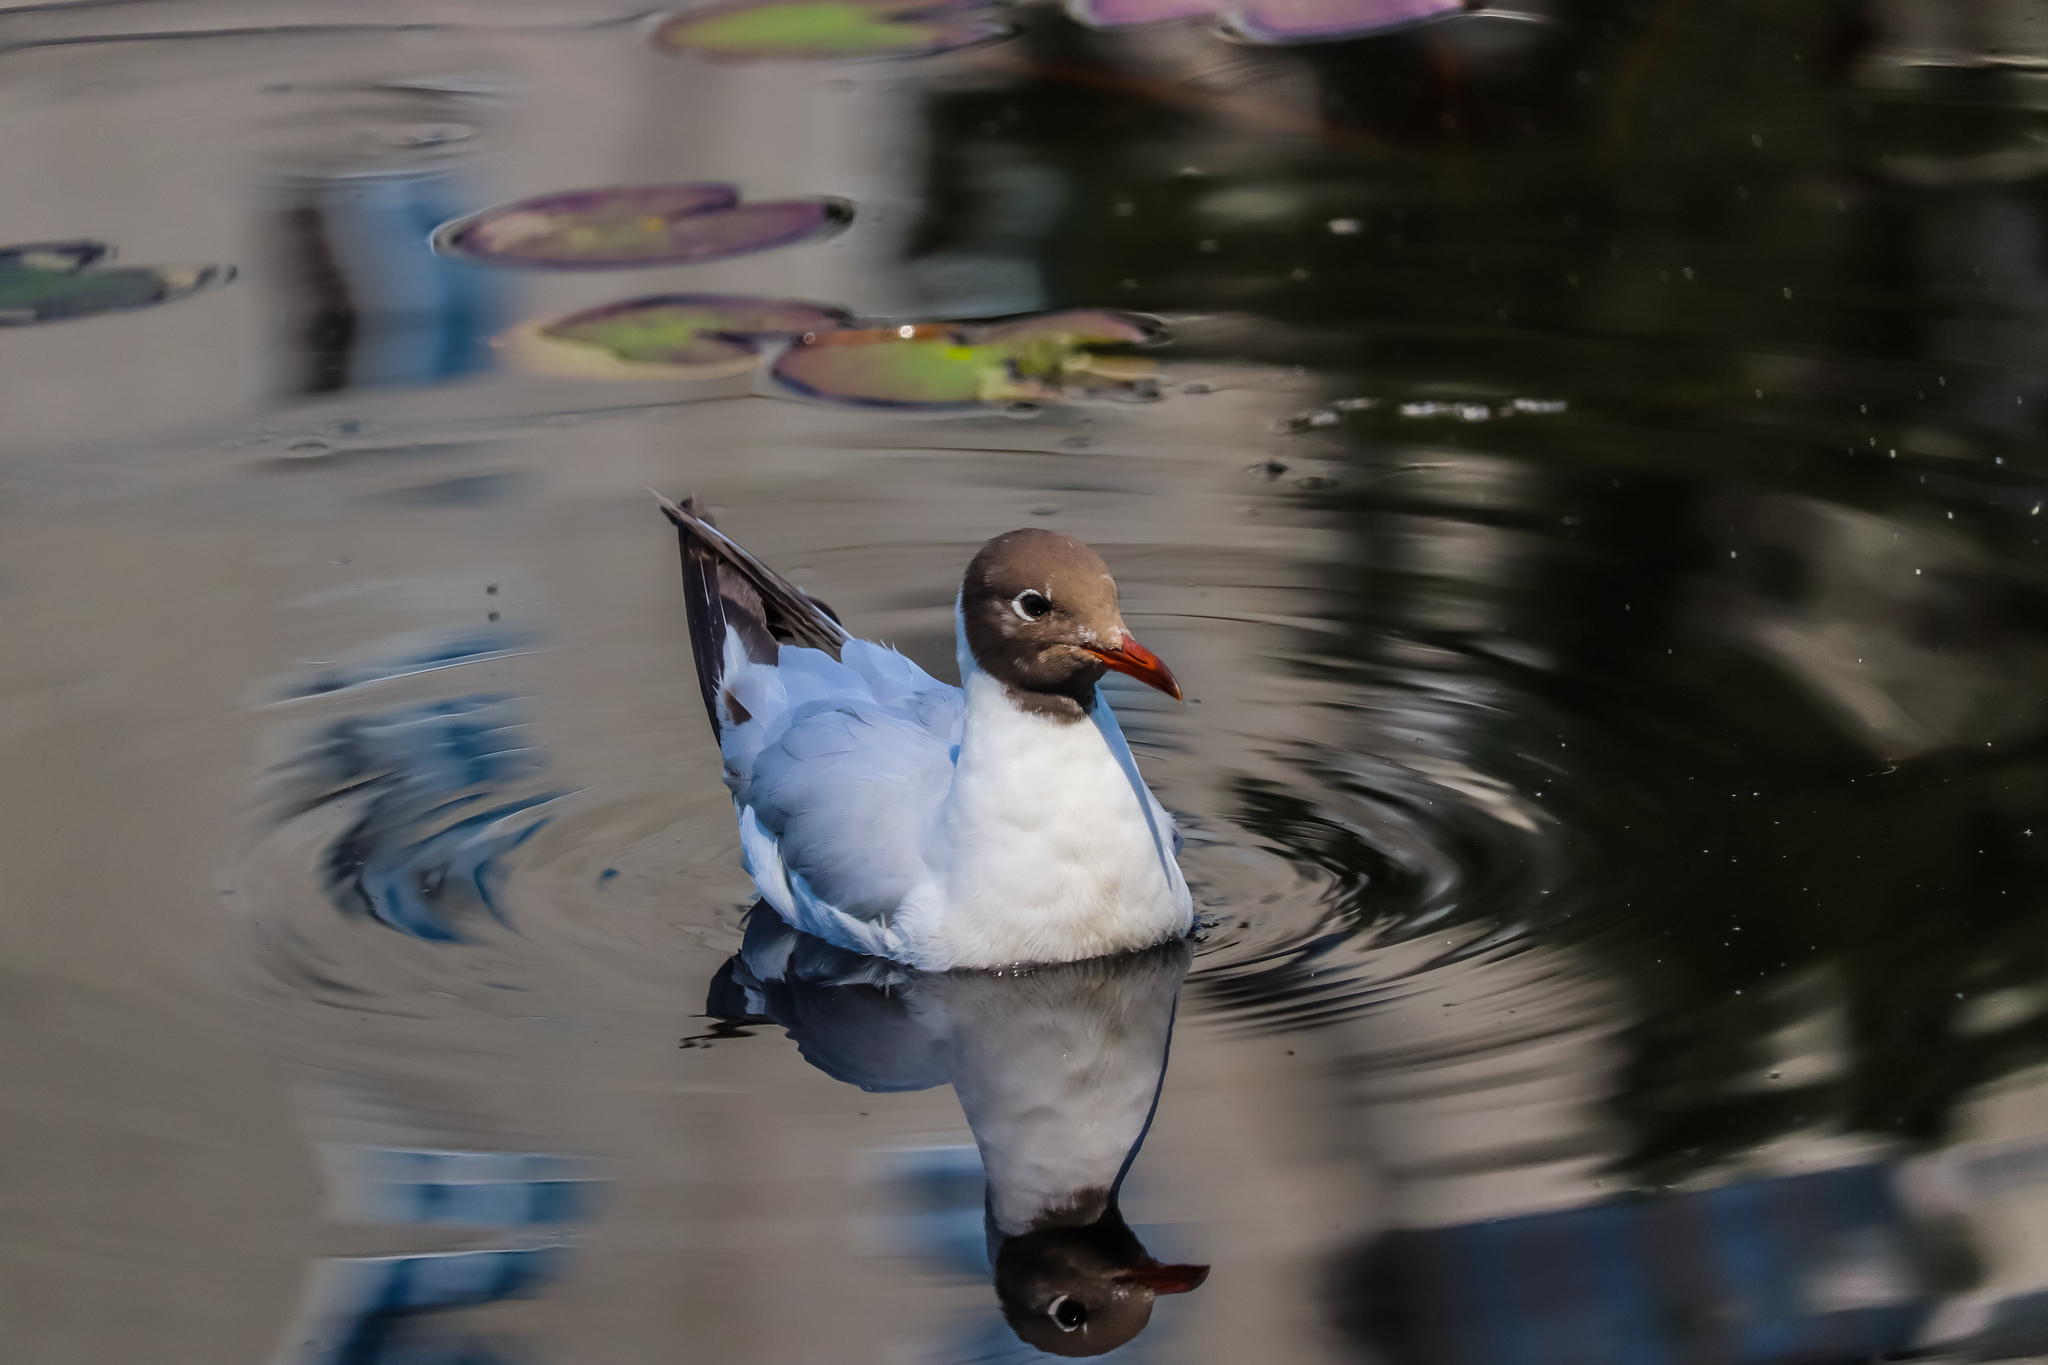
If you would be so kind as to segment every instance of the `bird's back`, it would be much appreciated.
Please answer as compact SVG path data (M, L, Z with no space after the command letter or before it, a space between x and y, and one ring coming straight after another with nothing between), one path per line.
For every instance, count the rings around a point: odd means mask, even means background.
M740 817L743 858L764 898L792 925L854 951L890 955L900 951L888 921L899 904L932 875L925 858L937 813L951 782L961 731L962 695L892 649L851 638L831 612L722 534L688 501L661 503L678 530L696 670Z

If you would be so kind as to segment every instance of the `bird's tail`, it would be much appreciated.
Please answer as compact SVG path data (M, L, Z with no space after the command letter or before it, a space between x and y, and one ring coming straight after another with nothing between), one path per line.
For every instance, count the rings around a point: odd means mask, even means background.
M676 503L656 492L655 498L678 532L691 643L702 694L715 732L722 728L718 700L724 679L728 631L736 633L747 657L756 662L775 664L781 641L825 650L836 658L848 636L829 606L807 595L717 529L690 496Z

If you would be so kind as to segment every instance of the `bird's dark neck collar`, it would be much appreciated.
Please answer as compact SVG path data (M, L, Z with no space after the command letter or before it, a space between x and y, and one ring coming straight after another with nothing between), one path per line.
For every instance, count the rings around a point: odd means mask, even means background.
M966 633L963 615L956 604L956 655L964 687L972 674L980 674L999 687L1007 700L1022 713L1064 725L1087 721L1098 701L1097 680L1078 681L1072 689L1055 691L1026 688L1004 677L999 659L996 668L989 668L975 653Z

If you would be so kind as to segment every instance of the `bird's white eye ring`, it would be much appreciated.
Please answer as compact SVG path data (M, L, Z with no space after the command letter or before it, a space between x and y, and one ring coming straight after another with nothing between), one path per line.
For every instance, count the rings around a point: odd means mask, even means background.
M1086 1310L1080 1303L1063 1294L1056 1297L1048 1307L1047 1314L1062 1332L1073 1332L1085 1325L1087 1318Z
M1018 594L1012 601L1011 605L1014 612L1022 619L1028 621L1037 621L1052 611L1052 603L1045 595L1035 590L1027 590Z

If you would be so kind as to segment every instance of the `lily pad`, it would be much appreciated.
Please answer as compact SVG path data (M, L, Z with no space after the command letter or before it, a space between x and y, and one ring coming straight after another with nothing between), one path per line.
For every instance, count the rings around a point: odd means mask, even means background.
M172 301L233 278L233 268L213 265L179 264L101 269L99 263L111 257L111 247L95 241L66 241L0 247L0 326L19 326L81 318L108 312L140 309Z
M1464 10L1464 0L1252 0L1223 12L1222 25L1228 35L1245 41L1262 44L1309 43L1361 36L1438 18Z
M653 44L662 50L717 59L804 58L808 59L906 57L949 51L1010 34L1010 27L993 19L991 8L974 0L769 0L765 3L726 4L687 11L668 18L654 31Z
M1252 43L1275 44L1315 42L1357 37L1437 18L1465 9L1465 0L1068 0L1068 13L1079 22L1096 27L1120 27L1214 15L1226 35Z
M1153 366L1141 357L1097 354L1091 347L1145 344L1163 339L1163 329L1149 318L1098 310L1081 310L987 323L924 323L806 335L777 358L771 376L785 388L809 397L861 406L927 410L968 409L1003 403L1048 401L1076 391L1134 395L1149 382Z
M852 205L838 198L818 198L743 204L734 185L704 183L623 187L562 192L507 204L446 224L434 233L434 248L442 254L483 263L539 269L604 269L698 263L768 250L840 230L853 219Z
M1154 318L1110 310L1066 310L983 324L984 336L991 341L1015 341L1044 338L1062 339L1071 345L1153 345L1166 339L1166 329Z
M844 312L812 303L742 296L675 294L631 299L516 327L507 341L517 356L531 367L559 373L632 378L710 378L746 372L755 366L766 344L785 339L834 332L848 319Z

